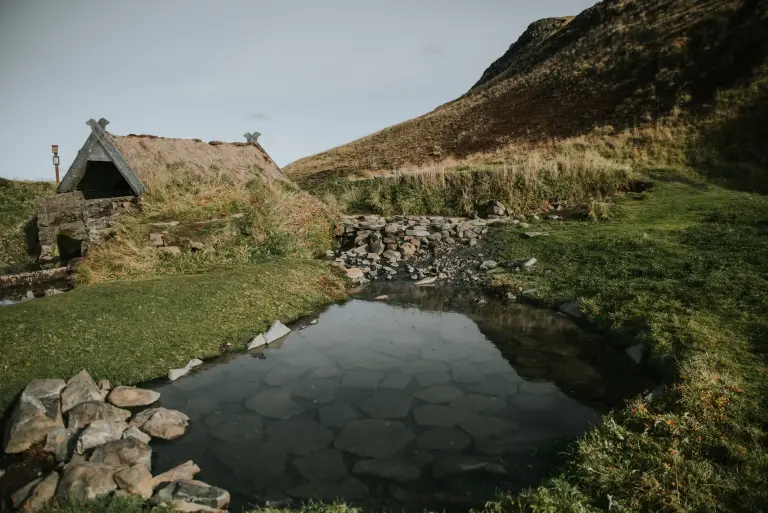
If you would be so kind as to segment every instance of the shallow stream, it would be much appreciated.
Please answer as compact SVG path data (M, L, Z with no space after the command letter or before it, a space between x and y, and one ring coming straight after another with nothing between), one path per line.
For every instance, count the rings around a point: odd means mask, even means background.
M608 409L653 385L624 353L610 349L608 342L584 333L570 319L550 311L505 302L464 289L374 283L345 304L332 306L318 316L316 325L302 320L288 337L259 353L231 355L209 363L176 382L149 386L162 393L161 405L182 410L192 419L189 433L174 443L153 443L155 474L191 459L203 469L198 478L231 491L234 510L271 501L331 500L340 498L374 510L464 510L493 498L497 490L517 490L540 482L552 468L564 441L578 437ZM377 301L372 298L386 294L388 299Z

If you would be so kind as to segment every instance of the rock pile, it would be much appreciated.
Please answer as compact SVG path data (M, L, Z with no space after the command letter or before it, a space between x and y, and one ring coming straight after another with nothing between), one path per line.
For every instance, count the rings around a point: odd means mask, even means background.
M220 511L229 504L229 492L192 479L201 470L191 461L155 477L151 473L152 450L148 444L153 437L168 440L179 438L186 432L190 418L181 412L160 407L146 409L134 415L127 409L152 405L160 398L160 393L139 388L120 386L110 390L108 382L95 383L85 370L66 382L60 379L41 379L30 382L23 392L10 419L4 443L4 451L9 454L21 453L43 443L43 451L52 454L58 465L55 470L32 481L14 493L12 499L15 508L27 511L39 511L53 499L83 501L106 495L137 495L156 504L167 503L181 511Z
M392 279L400 273L420 282L431 275L437 278L447 279L448 275L441 276L438 268L427 271L417 269L407 263L433 259L440 252L449 252L461 246L474 247L488 231L490 225L501 223L522 224L519 220L504 216L486 220L435 216L402 216L384 217L376 215L361 216L346 216L335 227L334 234L339 240L342 250L337 254L332 252L327 255L335 260L338 266L345 267L351 280L362 283L368 280Z

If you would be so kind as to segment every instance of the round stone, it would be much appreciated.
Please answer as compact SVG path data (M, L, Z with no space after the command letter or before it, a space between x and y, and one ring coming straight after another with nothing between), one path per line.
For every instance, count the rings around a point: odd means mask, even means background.
M361 456L369 458L386 458L395 454L416 438L414 434L400 422L374 419L364 419L349 423L343 429L334 444L336 448Z
M414 419L419 426L452 427L457 425L469 412L462 409L440 405L428 404L414 409Z

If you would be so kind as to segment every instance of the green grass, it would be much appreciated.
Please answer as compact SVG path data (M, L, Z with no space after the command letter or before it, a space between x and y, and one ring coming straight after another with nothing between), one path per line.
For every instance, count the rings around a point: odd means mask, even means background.
M6 409L13 398L31 379L51 377L68 378L86 368L95 379L108 379L114 384L130 384L165 375L168 369L183 366L191 358L210 358L220 354L222 344L231 343L234 350L241 350L248 339L266 328L277 318L285 322L311 312L329 302L344 297L343 281L325 264L306 260L274 259L252 265L202 274L116 282L80 287L69 293L1 308L0 316L0 412Z
M0 269L13 264L23 263L27 261L26 244L22 228L25 221L33 214L37 198L54 193L54 184L50 182L35 182L7 180L0 178Z
M768 507L768 458L765 428L768 423L766 356L768 352L768 197L705 185L659 181L652 191L625 196L612 205L610 221L542 223L550 237L524 240L516 229L498 231L491 242L499 259L515 259L532 256L540 260L533 272L502 275L498 283L515 291L532 290L535 297L552 304L577 299L592 321L622 346L642 342L651 353L649 364L672 383L660 399L639 399L608 416L574 446L567 466L550 482L517 498L507 497L488 507L494 511L525 509L552 512L609 509L613 511L761 511Z

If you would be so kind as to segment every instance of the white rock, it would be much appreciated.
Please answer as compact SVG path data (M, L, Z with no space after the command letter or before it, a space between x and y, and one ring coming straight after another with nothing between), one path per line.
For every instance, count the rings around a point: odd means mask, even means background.
M99 420L91 423L83 432L77 442L76 447L76 452L80 455L90 449L109 442L121 439L123 433L128 427L127 423L123 421L107 421Z
M270 329L263 335L268 345L288 335L291 331L290 329L278 320L276 320L270 328Z
M416 282L415 285L420 286L432 284L436 282L438 278L436 277L428 277L423 279Z
M247 345L246 349L249 351L260 348L267 344L267 342L263 334L259 334L250 341Z

